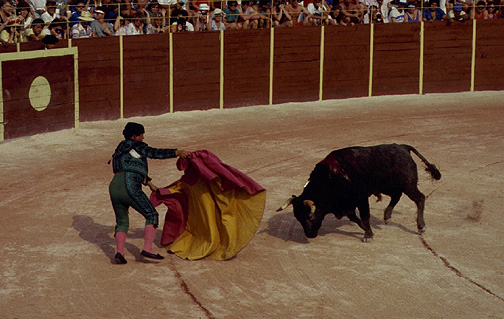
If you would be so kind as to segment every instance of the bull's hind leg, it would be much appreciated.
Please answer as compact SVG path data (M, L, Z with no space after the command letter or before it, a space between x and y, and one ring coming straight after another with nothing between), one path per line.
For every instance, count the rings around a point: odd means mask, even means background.
M424 215L423 217L425 202L425 195L419 191L417 187L414 188L414 189L410 191L404 193L413 201L414 201L417 207L417 227L419 232L423 232L425 226Z
M384 212L384 220L387 224L387 222L391 217L394 207L396 206L399 201L401 197L402 193L398 193L390 195L391 199L391 200Z

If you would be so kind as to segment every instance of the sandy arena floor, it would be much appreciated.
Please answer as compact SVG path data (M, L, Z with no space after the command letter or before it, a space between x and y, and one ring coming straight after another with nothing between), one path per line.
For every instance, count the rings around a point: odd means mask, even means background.
M379 97L168 114L161 116L80 124L80 128L7 141L0 144L0 278L0 318L471 318L504 318L504 233L502 229L504 176L504 91L436 95ZM187 261L170 254L161 262L146 261L140 258L143 241L143 217L134 211L130 212L131 226L126 249L127 265L115 265L114 217L108 195L108 184L112 177L111 167L106 164L115 147L122 137L121 132L127 120L139 121L146 126L145 142L154 147L176 147L188 150L207 149L253 178L268 191L263 221L251 243L230 261L201 260ZM317 238L306 239L290 208L278 213L274 211L292 194L299 195L313 167L332 150L353 145L373 145L382 143L405 143L413 145L431 162L439 167L443 175L440 182L432 182L417 158L421 191L428 196L425 213L427 228L423 238L416 234L415 205L404 195L394 211L392 223L385 225L382 219L389 197L378 203L370 198L374 239L367 243L361 242L363 231L345 218L340 221L328 215ZM150 161L150 174L158 186L164 186L178 179L182 173L176 170L175 159ZM166 209L159 207L162 220ZM162 246L158 251L166 255Z

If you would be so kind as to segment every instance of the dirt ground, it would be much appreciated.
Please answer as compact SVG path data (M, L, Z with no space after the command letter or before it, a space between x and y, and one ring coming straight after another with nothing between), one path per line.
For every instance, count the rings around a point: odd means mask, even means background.
M0 144L0 318L459 318L504 318L504 238L502 216L504 181L504 92L477 92L439 95L378 97L253 107L237 109L183 112L160 116L80 124L80 128L7 141ZM248 246L233 259L226 261L209 260L187 261L166 253L162 246L157 250L168 257L159 263L141 259L144 219L136 212L130 212L131 226L126 248L127 265L115 265L114 217L108 195L108 185L113 175L107 161L121 137L122 128L128 120L140 121L146 128L145 140L150 146L212 151L228 164L246 173L267 189L266 209L259 230ZM422 238L416 233L415 204L404 196L396 207L390 224L383 223L383 212L389 197L378 203L370 197L374 240L362 243L363 231L345 218L340 221L328 215L317 238L308 240L289 208L281 212L275 211L289 196L300 194L310 172L331 150L354 145L374 145L383 143L405 143L413 145L431 162L437 165L443 175L440 181L432 182L419 160L419 188L427 197L425 215L427 226ZM175 159L150 161L150 173L158 186L166 186L183 175L175 167ZM166 210L159 208L162 221Z

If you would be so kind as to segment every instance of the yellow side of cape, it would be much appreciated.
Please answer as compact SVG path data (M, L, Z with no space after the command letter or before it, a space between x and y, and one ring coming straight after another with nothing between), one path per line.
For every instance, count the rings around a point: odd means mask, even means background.
M169 188L172 193L181 192L187 195L189 208L187 224L182 234L172 243L165 248L180 257L191 260L195 260L207 257L218 260L226 260L232 258L249 243L257 230L261 221L265 207L266 195L265 189L251 196L244 187L222 192L219 178L207 182L201 180L193 186L180 181Z

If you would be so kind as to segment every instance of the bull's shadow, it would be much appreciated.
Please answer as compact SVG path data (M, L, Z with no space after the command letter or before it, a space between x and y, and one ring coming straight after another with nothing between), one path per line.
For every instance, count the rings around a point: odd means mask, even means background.
M275 213L268 221L268 227L260 232L285 240L283 241L291 241L303 244L308 244L309 240L306 238L301 225L295 218L292 212L286 212L282 213ZM322 237L331 234L339 234L355 238L362 242L364 235L364 231L356 224L345 217L338 219L333 214L328 214L325 218L319 231L318 237ZM417 234L417 232L411 230L400 224L390 221L386 224L382 219L373 216L373 213L379 216L383 216L383 210L373 209L370 219L370 224L374 232L381 230L383 226L390 227L396 227L408 233ZM343 226L347 226L349 225L355 228L351 231L339 229ZM394 211L392 217L403 214L397 211Z
M102 225L95 222L92 217L84 215L74 215L72 227L79 232L79 236L83 239L99 247L110 260L111 263L115 264L115 258L114 260L116 244L114 236L114 226ZM141 249L134 245L126 242L125 248L134 256L136 261L148 263L154 262L141 257ZM144 228L130 228L127 237L138 239L144 237ZM163 247L159 245L161 236L161 231L157 230L156 235L155 242L158 247Z

